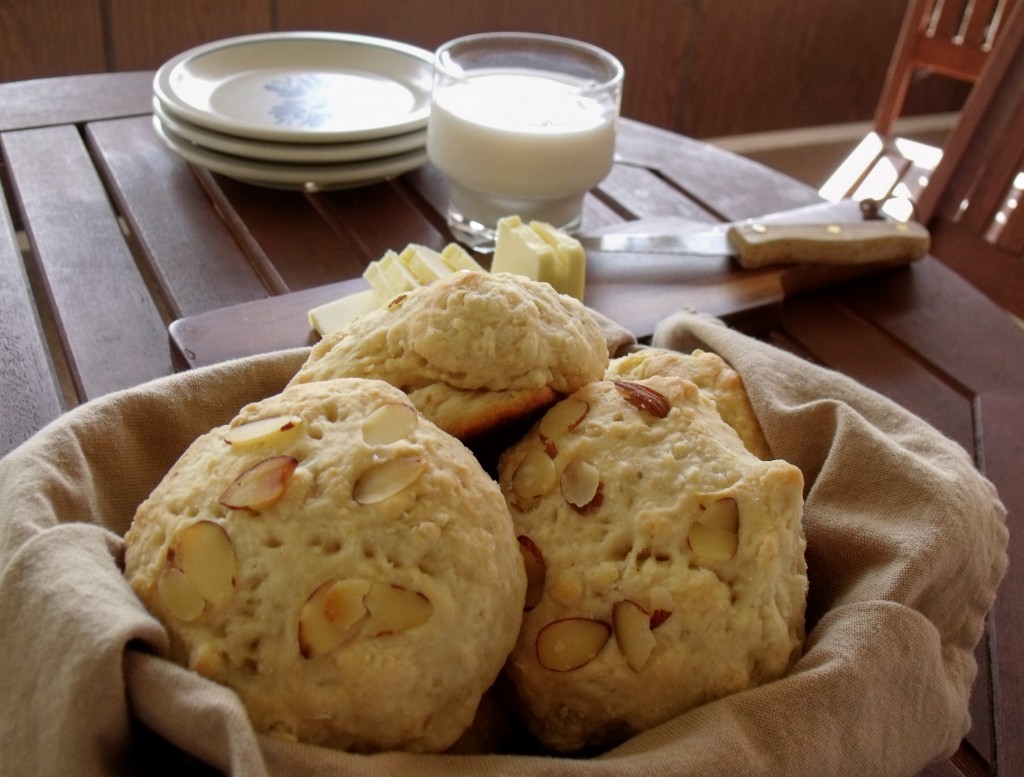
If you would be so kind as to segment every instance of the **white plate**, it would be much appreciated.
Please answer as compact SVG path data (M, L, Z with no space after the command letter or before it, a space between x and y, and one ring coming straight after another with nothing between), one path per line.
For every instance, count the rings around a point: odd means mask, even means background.
M279 142L347 142L400 134L425 127L429 111L433 54L408 44L368 36L322 32L293 32L242 36L199 46L177 55L159 68L154 79L154 91L165 107L177 117L212 130L244 137Z
M176 135L162 125L158 117L153 116L153 125L158 135L169 148L191 163L242 182L273 188L312 191L355 187L386 180L422 166L428 160L425 149L373 160L330 165L290 165L255 161L223 154L200 147Z
M214 151L255 160L284 163L317 164L369 160L424 148L426 144L426 130L424 129L380 139L337 144L283 143L243 138L210 130L175 117L166 109L158 98L153 99L153 109L162 126L184 140Z

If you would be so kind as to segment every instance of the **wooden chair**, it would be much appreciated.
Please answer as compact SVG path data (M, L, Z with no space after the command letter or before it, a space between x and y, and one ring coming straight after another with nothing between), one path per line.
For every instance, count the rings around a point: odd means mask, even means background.
M931 229L933 241L932 253L1018 317L1024 318L1024 104L1024 3L1017 5L1007 17L999 39L946 142L942 158L917 201L915 217Z
M821 195L832 200L847 198L884 200L889 197L899 197L914 202L926 184L942 153L940 148L896 136L895 129L915 77L926 71L971 84L976 83L993 49L1005 29L1004 22L1019 0L910 0L874 117L872 130L854 150L821 189ZM906 218L908 213L892 214Z

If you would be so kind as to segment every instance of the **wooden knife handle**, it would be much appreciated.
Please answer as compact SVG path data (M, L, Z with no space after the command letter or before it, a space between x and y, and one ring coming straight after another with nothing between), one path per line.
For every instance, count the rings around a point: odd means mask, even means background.
M739 263L747 269L785 263L840 264L860 264L876 262L908 262L920 258L928 251L930 244L929 231L916 222L864 221L862 222L789 225L782 223L767 223L755 222L730 227L727 234L730 241L736 249Z

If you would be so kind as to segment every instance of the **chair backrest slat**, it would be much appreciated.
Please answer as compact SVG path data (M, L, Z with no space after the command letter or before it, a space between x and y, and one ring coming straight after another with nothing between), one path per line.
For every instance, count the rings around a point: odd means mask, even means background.
M975 0L971 4L969 15L963 24L960 36L963 45L967 47L974 47L984 50L990 50L995 31L998 27L1000 19L1000 10L1004 2L995 0Z
M973 4L970 0L939 0L932 8L927 27L928 36L943 39L952 40L958 37L961 31L965 16Z
M1002 225L997 238L1000 245L1016 255L1024 257L1024 205L1019 205L1008 209L1006 216L1006 223ZM1024 199L1024 172L1017 179L1010 196L1018 202Z
M895 121L901 114L914 74L919 71L930 72L972 84L976 82L992 48L1003 30L1005 19L1020 0L910 0L874 118L874 131L884 137L892 135Z
M1024 204L1015 208L1015 201L1022 195L1018 186L1024 179L1024 5L1017 4L1008 15L996 45L945 144L942 158L917 203L917 216L924 224L939 219L956 224L985 241L1019 254L1024 248Z

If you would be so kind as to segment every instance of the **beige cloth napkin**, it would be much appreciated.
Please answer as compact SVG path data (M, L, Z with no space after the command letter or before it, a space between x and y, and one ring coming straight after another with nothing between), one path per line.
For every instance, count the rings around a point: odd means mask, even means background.
M967 700L976 669L972 653L1006 564L1005 514L991 485L977 474L967 453L916 417L840 375L821 369L699 316L682 313L659 328L654 344L687 349L697 345L720 354L742 374L773 451L803 469L807 484L805 520L811 585L806 652L785 679L697 708L598 757L586 759L495 755L354 755L257 736L233 693L160 658L168 644L163 630L139 603L120 575L121 540L136 507L193 437L229 419L242 404L278 392L306 356L301 349L185 373L92 402L61 417L0 463L0 775L203 773L202 764L236 775L623 775L912 775L932 759L952 752L969 726Z

